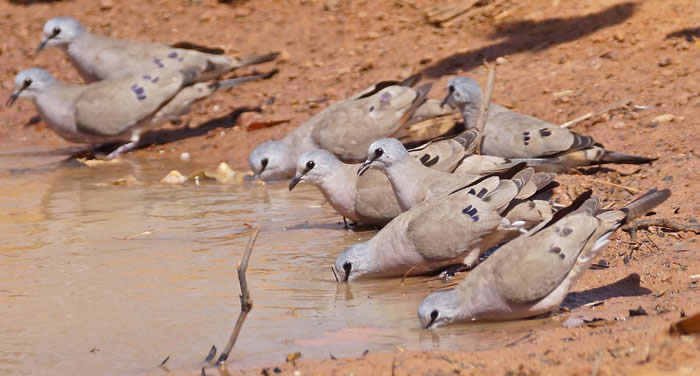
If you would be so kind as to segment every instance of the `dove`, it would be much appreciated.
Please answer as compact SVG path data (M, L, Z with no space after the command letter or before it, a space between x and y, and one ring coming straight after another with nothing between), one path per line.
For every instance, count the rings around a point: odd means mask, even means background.
M359 93L331 105L309 119L280 140L268 141L256 147L249 156L249 164L254 173L262 180L288 179L294 176L298 159L306 152L318 149L327 150L344 162L351 163L360 162L365 159L367 147L375 140L393 135L408 123L453 112L451 108L441 108L436 101L426 98L431 86L427 83L415 89L411 87L419 80L421 76L414 76L402 82L384 81L376 84Z
M6 105L10 106L19 98L29 98L34 102L42 119L61 137L75 143L97 144L116 143L123 144L106 157L110 159L137 146L142 132L146 129L175 118L189 111L190 104L206 97L217 91L227 89L245 82L265 78L265 75L254 75L210 83L198 83L188 86L194 74L186 71L167 73L163 75L152 73L119 80L106 80L84 85L70 84L57 80L48 72L39 68L31 68L16 74L15 87Z
M461 186L472 183L484 176L463 171L459 173L450 173L428 168L414 158L410 158L407 150L397 139L386 138L375 141L370 145L367 158L358 171L358 175L361 175L370 168L374 167L385 173L391 184L401 210L406 211L420 203L434 197L448 193ZM517 164L511 162L501 164L498 173ZM537 191L533 184L533 191L527 189L523 191L523 197L529 197ZM549 181L542 182L540 189L551 182L553 176L549 176ZM472 136L472 141L477 133L468 131ZM467 158L480 158L481 156L475 155Z
M430 272L447 265L462 264L471 267L476 265L481 253L518 234L525 222L512 222L501 215L535 173L527 167L508 180L502 180L495 176L490 176L474 184L463 187L447 195L428 200L397 216L368 241L352 245L344 250L336 259L335 266L345 282L361 278L399 276L410 270L417 274Z
M600 251L606 247L612 234L621 226L646 213L665 201L672 193L668 190L651 189L639 198L618 210L601 210L599 198L591 198L590 190L580 196L569 206L559 211L548 220L501 247L474 270L454 289L432 293L421 302L418 308L418 318L423 328L433 328L459 321L492 320L508 320L531 317L558 309L570 289L582 274L591 264Z
M161 75L167 72L175 72L185 68L197 73L191 82L203 82L215 79L237 68L267 62L275 59L279 54L273 53L265 55L234 58L222 55L220 50L209 49L185 42L170 46L164 44L133 40L123 40L94 34L87 30L75 19L68 17L56 17L47 21L44 26L42 39L37 49L38 53L46 47L57 47L64 50L72 63L87 82L106 80L121 79L150 72ZM212 51L219 54L202 52L200 51Z
M489 104L488 118L483 130L483 137L481 147L481 154L509 158L546 158L550 163L530 164L539 170L564 171L575 167L608 163L642 164L651 162L656 159L623 154L606 150L591 137L577 134L567 129L543 120L512 111L496 104ZM448 83L448 93L442 103L451 104L462 112L466 129L475 128L482 100L482 93L477 82L467 77L454 77Z
M361 177L356 174L360 164L346 164L326 150L318 149L302 154L297 163L297 175L290 181L289 188L290 192L300 182L308 182L318 187L331 206L342 216L354 222L375 225L384 225L401 213L392 188L385 175L377 171L370 171ZM461 161L466 149L473 142L473 132L468 132L451 138L443 138L432 140L407 152L416 161L437 170L450 171Z

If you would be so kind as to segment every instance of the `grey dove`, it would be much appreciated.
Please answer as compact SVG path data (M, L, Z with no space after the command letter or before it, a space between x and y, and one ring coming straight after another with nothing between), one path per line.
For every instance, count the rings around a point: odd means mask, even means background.
M296 175L290 182L289 187L290 191L300 182L308 182L318 187L331 206L341 215L357 223L376 225L384 225L401 213L393 191L390 184L385 175L377 171L370 171L362 176L358 176L357 171L360 165L344 163L328 151L322 149L318 149L302 154L297 163ZM444 171L451 171L462 159L467 147L471 144L472 140L467 134L449 138L444 138L432 141L408 151L409 155L417 161L433 169Z
M426 99L431 85L422 85L416 89L411 87L419 80L421 76L414 76L402 82L390 81L380 82L346 99L336 102L306 121L286 136L280 140L268 141L256 147L249 156L249 164L254 173L262 180L287 179L294 176L298 159L306 152L318 149L328 150L342 161L350 163L360 162L365 159L367 147L376 139L394 135L406 124L428 118L453 112L452 108L441 108L438 101Z
M424 328L433 328L459 321L492 320L507 320L531 317L558 309L570 289L589 267L600 251L606 247L612 234L624 224L646 213L666 200L671 195L670 191L652 189L636 200L618 210L602 210L598 198L590 198L590 191L581 196L570 206L557 212L551 219L533 228L528 232L504 245L473 271L454 289L432 293L418 306L418 319Z
M173 46L157 43L133 40L123 40L94 34L87 30L75 19L68 17L56 17L47 21L44 26L42 39L37 49L37 53L46 47L57 47L64 50L75 67L87 82L103 80L123 79L135 75L139 76L148 72L159 75L169 72L175 72L185 68L196 74L191 82L201 82L213 80L237 68L274 60L279 54L273 53L265 55L236 58L220 55L221 52L187 43L180 43ZM218 54L199 51L212 50ZM188 47L178 48L174 46Z
M370 168L374 167L386 174L402 211L406 211L426 200L449 193L462 186L470 184L483 177L483 174L473 174L463 171L456 173L451 173L428 168L414 158L410 158L407 150L397 139L388 138L375 141L370 145L367 158L358 171L358 175L362 175ZM520 194L519 199L532 196L539 189L552 182L553 176L542 173L540 177L541 186L537 188L533 181L528 187L523 187ZM512 162L500 164L497 172L501 172L516 165ZM466 159L480 159L480 155L473 155ZM468 131L474 139L477 133ZM549 181L541 181L544 177L549 177ZM552 211L544 213L548 216Z
M501 215L535 173L529 167L517 173L511 180L502 180L495 176L488 177L472 185L468 185L449 194L422 203L396 217L368 241L352 245L344 250L336 259L335 266L345 282L360 278L394 276L399 276L410 270L417 274L426 273L447 265L462 264L472 267L478 263L479 254L518 234L525 224L523 221L512 222Z
M483 131L481 154L496 156L506 158L546 158L549 163L530 164L538 170L565 171L572 167L609 163L643 164L652 162L654 159L607 151L591 137L577 134L567 129L543 120L509 110L496 104L489 104L488 118ZM448 82L448 93L442 103L454 105L462 112L466 128L475 128L482 100L482 93L477 82L467 77L455 77Z
M137 146L143 131L173 119L189 111L190 104L206 97L219 90L224 90L248 81L264 78L264 75L254 75L211 83L198 83L189 86L194 75L185 71L168 73L161 75L155 73L118 80L109 80L83 85L66 83L58 80L45 70L38 68L30 68L17 74L15 81L15 88L7 103L9 107L19 98L29 98L35 103L41 117L53 131L66 140L77 143L94 144L118 143L123 144L106 157L113 158Z

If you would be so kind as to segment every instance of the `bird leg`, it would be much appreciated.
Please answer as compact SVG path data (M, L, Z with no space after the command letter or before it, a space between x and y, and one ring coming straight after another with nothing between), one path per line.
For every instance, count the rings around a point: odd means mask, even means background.
M123 153L131 150L135 148L138 144L140 139L140 134L134 133L131 138L130 142L122 145L107 155L105 159L114 159Z

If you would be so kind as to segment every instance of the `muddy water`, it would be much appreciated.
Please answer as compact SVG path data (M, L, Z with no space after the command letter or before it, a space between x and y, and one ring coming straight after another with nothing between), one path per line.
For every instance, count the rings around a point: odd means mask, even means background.
M0 156L0 365L0 375L45 374L136 374L154 371L167 355L169 369L197 369L212 344L223 348L239 311L239 289L235 269L246 244L249 230L245 224L260 223L262 230L250 262L248 277L254 305L228 364L232 367L252 367L281 362L287 354L298 351L306 358L354 357L366 350L385 351L433 349L478 350L502 345L543 322L458 326L433 332L420 330L414 311L424 295L444 282L411 277L402 285L396 279L337 285L329 268L335 257L346 245L369 238L371 234L345 231L333 211L313 188L302 184L290 194L285 184L236 186L213 183L166 186L157 181L174 167L187 174L199 168L188 162L126 159L123 163L95 168L49 168L19 173L10 170L42 167L59 159L44 153L20 155L5 151ZM113 181L131 174L141 184L113 185Z

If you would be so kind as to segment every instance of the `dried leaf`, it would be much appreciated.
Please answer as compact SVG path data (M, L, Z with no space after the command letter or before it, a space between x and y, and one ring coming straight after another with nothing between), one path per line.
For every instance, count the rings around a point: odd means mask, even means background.
M700 333L700 312L693 315L675 323L671 325L669 331L671 335L683 335L696 334Z
M269 120L267 121L255 119L252 119L245 127L247 131L252 131L260 129L267 128L271 127L290 122L292 119Z
M123 177L116 180L112 182L113 185L124 186L140 185L143 184L134 177L135 176L129 175L124 177Z
M108 165L113 165L121 163L119 159L99 160L95 159L77 158L76 160L80 163L88 167L96 167Z

